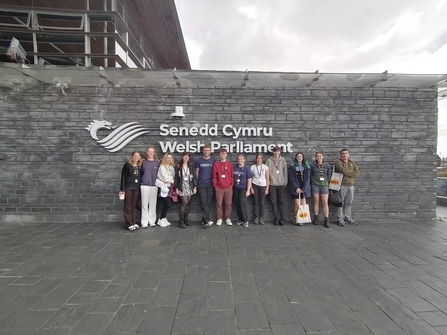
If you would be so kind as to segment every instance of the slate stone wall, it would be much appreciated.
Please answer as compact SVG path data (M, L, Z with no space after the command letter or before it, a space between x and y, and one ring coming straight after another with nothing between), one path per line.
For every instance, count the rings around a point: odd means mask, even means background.
M32 84L18 88L0 87L0 222L87 222L122 221L122 203L118 199L120 169L134 149L144 152L147 145L155 145L160 156L160 141L190 141L232 143L236 140L222 134L222 126L229 124L236 127L272 127L272 136L243 136L237 139L246 143L291 143L293 152L282 154L290 164L295 152L302 151L310 161L316 151L323 151L331 164L338 156L339 150L346 147L350 150L352 159L358 162L361 173L356 183L356 194L353 206L354 216L358 221L400 221L417 220L423 222L435 218L436 194L437 88L348 88L218 87L179 88L175 87L114 87L110 85L89 86L87 79L84 85L70 85L64 89ZM114 153L109 152L95 141L85 129L92 120L106 120L117 126L134 121L148 129L148 133L134 139L123 149ZM217 124L219 131L218 136L160 136L160 124L175 126L198 127ZM182 120L173 120L168 117L176 105L184 107L186 118ZM194 199L191 214L193 219L198 219L198 199ZM100 129L97 134L100 139L106 137L112 130ZM291 221L293 204L288 196L287 210ZM168 219L177 219L178 205L168 215ZM231 162L236 162L236 152L229 155ZM250 164L254 161L254 154L247 153ZM269 201L267 217L271 217ZM200 155L193 154L193 160Z

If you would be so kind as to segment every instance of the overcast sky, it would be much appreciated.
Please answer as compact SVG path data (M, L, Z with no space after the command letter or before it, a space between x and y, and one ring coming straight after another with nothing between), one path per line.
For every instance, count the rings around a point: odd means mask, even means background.
M447 74L447 0L377 0L373 1L359 0L175 0L176 5L192 69L214 70L309 72L319 71L328 73L351 72L365 72L380 73L386 70L392 73ZM447 98L439 102L439 121L438 152L447 157Z

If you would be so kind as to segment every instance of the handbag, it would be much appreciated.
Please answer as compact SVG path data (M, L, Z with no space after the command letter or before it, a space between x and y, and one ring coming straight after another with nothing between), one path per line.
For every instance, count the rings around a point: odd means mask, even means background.
M334 206L338 207L342 207L342 200L341 191L330 190L329 193L329 203Z
M300 200L300 205L297 212L296 219L296 223L299 225L310 222L310 213L309 206L306 202L305 197L304 200L304 205L301 205L301 201ZM299 199L301 199L301 192L299 195Z
M173 202L178 202L179 200L178 196L179 197L173 184L171 184L169 196L170 196Z
M333 169L329 184L329 189L333 190L338 191L340 190L343 178L343 174L341 173L335 172L335 162L334 164Z

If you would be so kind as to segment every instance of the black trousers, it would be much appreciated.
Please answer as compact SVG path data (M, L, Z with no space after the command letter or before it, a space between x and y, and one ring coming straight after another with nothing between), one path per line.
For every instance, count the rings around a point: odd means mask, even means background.
M160 219L162 219L166 218L167 213L170 208L172 207L173 203L172 198L171 200L170 196L166 196L168 197L160 197L158 201L161 203L162 203L162 210L160 215Z
M242 222L246 222L249 220L248 207L248 198L246 195L246 189L239 189L233 188L233 203L235 204L237 212L238 220Z
M272 211L276 222L280 221L285 222L285 211L284 213L285 208L284 204L285 198L285 186L272 186L270 185L269 189L269 193L270 199L272 203Z
M264 186L260 186L253 184L252 184L254 192L254 219L258 219L264 218L265 206L265 191L266 187Z
M209 184L199 184L198 187L198 192L200 203L200 212L202 217L202 221L209 221L210 219L209 209L214 197L214 189L211 183L207 183Z

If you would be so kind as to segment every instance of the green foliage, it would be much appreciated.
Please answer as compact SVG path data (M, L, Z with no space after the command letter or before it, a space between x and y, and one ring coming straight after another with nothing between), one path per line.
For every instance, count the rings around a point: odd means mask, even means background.
M443 171L438 171L437 173L437 177L447 177L447 171L445 170Z

